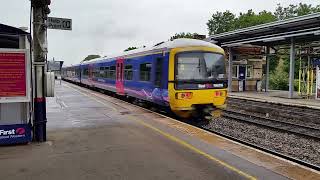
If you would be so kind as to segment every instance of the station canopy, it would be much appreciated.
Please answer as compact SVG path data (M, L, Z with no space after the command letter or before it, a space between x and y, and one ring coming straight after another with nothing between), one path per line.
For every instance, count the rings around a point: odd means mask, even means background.
M22 35L28 35L29 33L22 30L18 28L10 26L4 24L0 24L0 48L19 48L19 36Z
M224 47L229 47L240 46L246 44L256 45L261 46L272 46L290 44L290 39L294 38L295 43L305 43L312 42L320 40L320 13L315 13L309 15L301 16L284 20L268 23L251 27L224 33L213 35L206 39L206 40L221 46Z

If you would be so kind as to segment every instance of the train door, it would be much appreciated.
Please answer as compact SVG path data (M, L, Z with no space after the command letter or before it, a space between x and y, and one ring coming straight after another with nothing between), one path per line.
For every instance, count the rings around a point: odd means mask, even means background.
M116 85L117 93L121 95L124 95L124 59L120 58L116 60Z
M163 77L163 58L157 58L156 61L155 79L155 87L158 88L162 89L163 87L163 79L162 81Z
M90 64L88 67L88 82L90 86L93 86L93 72L94 68L93 70L94 66Z
M239 91L245 91L245 87L246 71L246 66L244 65L239 65L239 76L238 74L239 80Z

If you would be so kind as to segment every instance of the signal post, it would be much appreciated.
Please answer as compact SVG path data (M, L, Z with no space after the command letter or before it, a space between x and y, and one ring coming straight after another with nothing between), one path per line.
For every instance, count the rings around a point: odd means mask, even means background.
M45 68L47 52L47 41L46 36L47 32L47 28L46 24L47 16L50 12L49 6L52 0L31 0L31 2L33 13L33 55L34 63L33 61L34 69L34 123L33 121L34 139L35 141L40 142L46 141L46 124L47 120L46 115L46 110L45 87Z

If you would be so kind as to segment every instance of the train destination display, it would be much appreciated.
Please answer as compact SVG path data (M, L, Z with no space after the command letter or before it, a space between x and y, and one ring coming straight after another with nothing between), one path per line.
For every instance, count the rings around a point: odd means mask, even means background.
M15 97L20 96L24 97L27 96L26 67L26 54L22 52L0 52L0 98L3 97Z

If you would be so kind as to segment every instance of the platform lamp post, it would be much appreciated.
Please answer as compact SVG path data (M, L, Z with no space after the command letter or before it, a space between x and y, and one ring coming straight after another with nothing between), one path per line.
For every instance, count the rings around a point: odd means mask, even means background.
M31 2L33 13L33 48L34 82L34 117L33 124L34 140L37 142L42 142L46 141L46 102L44 88L45 64L47 53L47 41L46 37L47 29L46 24L47 16L50 12L49 5L51 4L51 0L31 0Z

